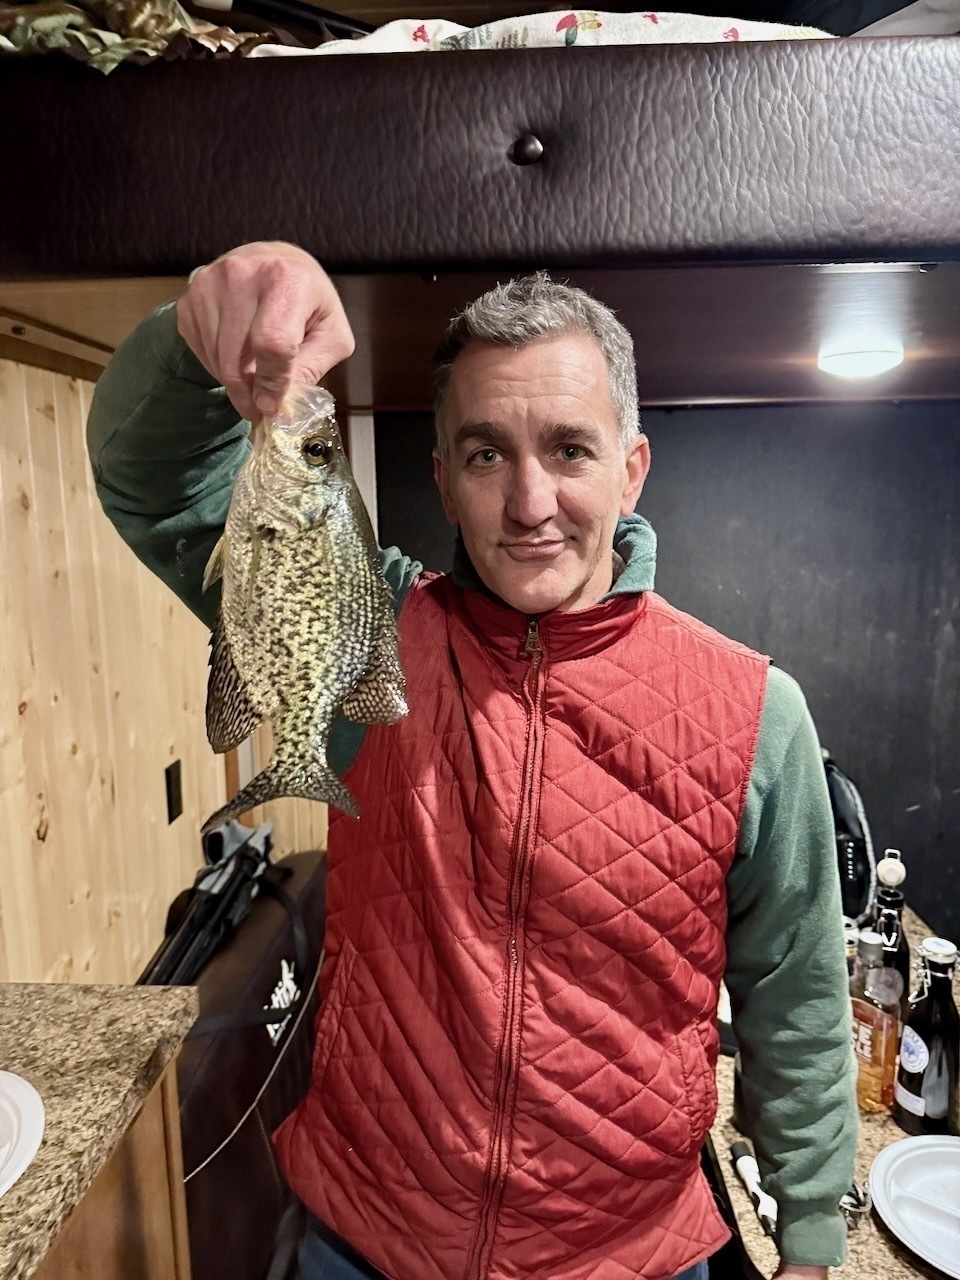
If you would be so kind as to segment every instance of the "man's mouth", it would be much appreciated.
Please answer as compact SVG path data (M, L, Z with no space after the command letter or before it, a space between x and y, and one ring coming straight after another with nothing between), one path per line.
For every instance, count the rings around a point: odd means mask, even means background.
M501 544L508 556L517 561L529 561L548 560L557 557L565 546L565 539L556 540L538 540L520 541Z

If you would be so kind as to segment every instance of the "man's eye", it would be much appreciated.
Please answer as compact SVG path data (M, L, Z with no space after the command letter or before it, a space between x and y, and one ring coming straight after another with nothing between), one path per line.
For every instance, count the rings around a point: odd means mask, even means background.
M479 450L470 457L470 463L478 463L482 465L489 465L495 463L500 456L498 451L491 447Z
M586 452L582 445L575 444L568 444L561 446L560 455L565 461L573 461L578 460L586 456Z

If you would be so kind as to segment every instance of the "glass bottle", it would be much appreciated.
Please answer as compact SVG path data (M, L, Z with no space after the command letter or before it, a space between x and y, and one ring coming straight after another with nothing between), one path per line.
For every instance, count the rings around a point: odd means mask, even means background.
M911 972L910 947L902 923L902 913L904 905L904 896L901 890L881 885L877 890L876 901L876 931L882 939L884 964L895 969L900 974L903 984L903 991L900 1008L900 1021L905 1024L909 1011L909 999Z
M912 999L901 1042L900 1061L894 1088L893 1118L905 1132L912 1135L956 1133L958 1078L960 1071L960 1015L953 997L952 982L958 947L943 938L926 938L919 949L922 968L920 989Z
M899 1010L903 987L902 978L896 970L883 964L883 944L879 934L871 930L862 930L859 937L857 962L850 985L853 1019L853 1044L857 1067L857 1099L860 1109L869 1112L877 1112L890 1107L893 1103L899 1026Z

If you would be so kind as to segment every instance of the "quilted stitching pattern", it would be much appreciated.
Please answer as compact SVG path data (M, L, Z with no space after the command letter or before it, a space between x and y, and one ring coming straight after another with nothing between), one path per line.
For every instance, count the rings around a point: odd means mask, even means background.
M484 1276L590 1280L672 1276L720 1244L725 1234L697 1168L697 1152L714 1112L712 1016L724 961L725 873L732 858L762 700L765 662L647 595L643 606L622 597L620 633L586 664L558 630L554 661L550 619L544 621L544 745L539 819L519 894L525 911L517 942L522 1016L514 1031L519 1062L508 1125L509 1163ZM412 592L400 619L412 714L399 725L370 731L348 780L361 804L362 821L332 820L328 900L331 965L341 938L349 939L352 972L328 1018L338 1029L316 1068L323 1081L282 1133L279 1146L294 1186L317 1213L397 1280L460 1279L471 1246L485 1188L508 964L511 850L519 812L519 763L528 722L518 688L526 669L513 637L494 648L477 635L451 584L437 580Z

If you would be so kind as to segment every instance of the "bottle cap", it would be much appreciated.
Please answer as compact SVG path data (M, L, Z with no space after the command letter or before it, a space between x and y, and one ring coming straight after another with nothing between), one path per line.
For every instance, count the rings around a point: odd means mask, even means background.
M944 964L954 963L958 954L957 946L948 940L937 937L927 937L920 945L919 951L924 958L935 963Z
M895 887L903 883L906 877L906 869L902 861L901 851L893 848L884 850L884 856L877 864L876 870L878 881L883 885L889 887Z
M872 930L862 930L859 935L858 948L859 955L866 960L882 961L883 951L883 943L881 935Z

